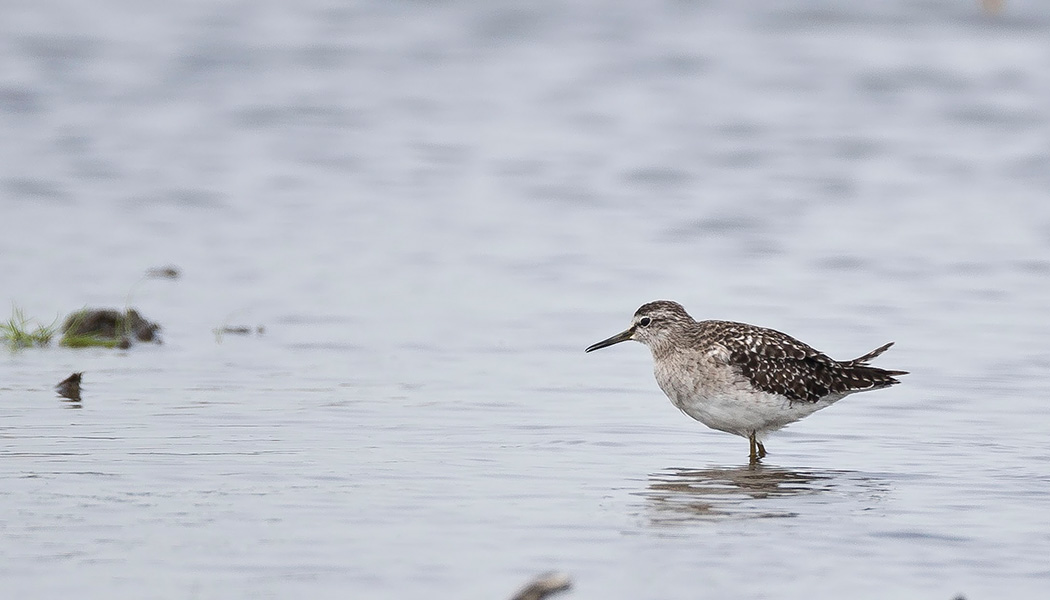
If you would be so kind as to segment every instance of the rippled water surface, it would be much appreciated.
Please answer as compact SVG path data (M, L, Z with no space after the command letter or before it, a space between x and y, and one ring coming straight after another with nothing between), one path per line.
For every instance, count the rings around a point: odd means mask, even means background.
M0 582L10 598L507 598L527 577L553 568L573 574L573 598L1036 598L1050 586L1050 320L1050 7L1019 0L990 15L976 2L663 2L616 6L598 2L307 2L294 3L8 2L0 25L0 299L42 322L84 306L133 306L163 326L164 343L125 350L31 349L0 354ZM582 348L623 329L637 305L658 298L676 298L697 317L743 320L784 330L843 360L896 340L877 364L912 372L899 387L850 397L771 438L765 464L748 467L746 440L706 429L675 410L655 385L646 348L630 343L587 355ZM52 387L73 371L84 371L83 403L63 402ZM265 326L264 334L215 336L223 325ZM144 279L147 268L178 266L179 280Z

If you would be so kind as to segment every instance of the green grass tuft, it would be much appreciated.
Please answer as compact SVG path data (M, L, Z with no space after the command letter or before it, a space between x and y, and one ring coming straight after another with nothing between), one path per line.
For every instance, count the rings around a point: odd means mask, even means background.
M73 348L98 347L113 348L120 347L124 340L92 335L85 335L73 336L65 334L60 341L61 346Z
M37 346L47 346L53 338L56 328L55 321L50 325L34 325L31 319L27 319L21 309L15 307L12 311L12 316L7 322L0 322L0 340L12 350L17 350Z

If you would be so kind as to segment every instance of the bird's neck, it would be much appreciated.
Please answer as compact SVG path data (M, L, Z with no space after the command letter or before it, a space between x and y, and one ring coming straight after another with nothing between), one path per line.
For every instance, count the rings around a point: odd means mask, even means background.
M664 335L650 341L648 345L653 356L654 360L664 360L680 352L683 346L683 341L694 339L692 328L697 324L694 322L680 328L668 332Z
M652 354L654 360L658 361L666 359L677 351L676 345L672 342L670 337L666 337L658 340L653 340L648 346Z

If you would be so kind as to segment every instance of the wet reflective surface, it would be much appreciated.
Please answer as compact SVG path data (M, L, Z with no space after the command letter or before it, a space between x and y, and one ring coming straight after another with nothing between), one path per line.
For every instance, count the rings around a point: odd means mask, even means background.
M777 510L777 499L791 499L796 496L821 494L833 490L837 480L848 479L848 474L820 473L791 470L758 464L736 467L703 469L699 470L673 469L651 475L651 483L644 495L650 503L654 524L675 525L692 520L742 518L793 517L798 513Z
M993 18L967 2L850 4L810 0L788 6L712 1L611 8L603 3L161 3L10 3L0 24L6 51L0 54L0 300L46 323L81 307L133 308L162 325L163 343L124 350L48 348L0 354L0 580L10 597L199 598L505 598L536 573L554 569L574 575L573 598L943 598L1040 597L1050 582L1050 370L1050 149L1049 8L1011 1ZM677 299L697 318L733 319L775 327L843 360L896 341L876 364L913 373L892 389L855 395L769 438L765 463L749 468L746 440L707 430L675 410L654 383L648 351L634 343L584 355L585 346L624 328L640 303L660 298ZM79 404L59 398L54 385L83 371ZM155 276L171 265L180 277Z

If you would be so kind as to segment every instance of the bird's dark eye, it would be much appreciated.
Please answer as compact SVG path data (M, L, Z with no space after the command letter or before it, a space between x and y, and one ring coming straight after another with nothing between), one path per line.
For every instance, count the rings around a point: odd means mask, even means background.
M644 327L646 327L650 325L652 321L650 317L642 317L638 322L639 326Z

